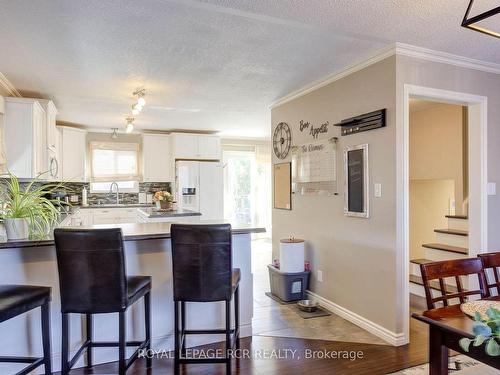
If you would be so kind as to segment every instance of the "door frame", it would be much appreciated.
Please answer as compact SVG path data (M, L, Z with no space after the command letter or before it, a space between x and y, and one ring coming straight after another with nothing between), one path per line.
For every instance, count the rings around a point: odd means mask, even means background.
M398 291L398 313L402 317L400 321L403 327L403 336L400 344L407 344L409 340L410 322L409 277L409 154L409 106L410 98L416 98L461 105L468 107L468 130L469 205L469 256L474 257L479 253L487 251L487 236L488 232L487 217L487 97L460 92L439 89L408 84L404 84L403 95L403 126L396 129L397 165L397 233L396 237L397 255L398 282L399 286Z

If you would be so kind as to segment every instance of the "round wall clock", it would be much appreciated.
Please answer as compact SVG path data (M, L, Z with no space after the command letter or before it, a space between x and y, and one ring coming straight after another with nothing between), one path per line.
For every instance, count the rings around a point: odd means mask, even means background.
M275 129L273 136L273 147L275 155L280 159L284 159L287 156L291 146L291 132L289 126L284 122L280 122Z

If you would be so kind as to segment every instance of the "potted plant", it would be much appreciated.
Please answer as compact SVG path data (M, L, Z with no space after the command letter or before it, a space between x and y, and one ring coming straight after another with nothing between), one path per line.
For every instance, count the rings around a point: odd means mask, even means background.
M154 195L153 200L155 201L157 209L168 210L172 209L173 198L172 194L167 191L156 191Z
M500 356L500 310L490 307L486 312L486 317L482 318L481 314L478 312L475 313L473 329L475 339L463 338L458 342L465 352L468 352L471 343L476 347L484 344L486 353L491 356Z
M9 173L7 177L1 179L0 186L0 217L3 219L8 239L15 240L26 239L30 237L42 236L47 234L51 227L57 223L60 214L58 208L62 203L48 198L52 193L64 186L61 184L42 184L39 178L33 179L24 189L15 175Z

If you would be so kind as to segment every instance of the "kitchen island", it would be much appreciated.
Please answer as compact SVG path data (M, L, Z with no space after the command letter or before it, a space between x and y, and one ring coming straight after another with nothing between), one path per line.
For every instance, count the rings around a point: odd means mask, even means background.
M159 350L173 350L173 310L172 269L170 231L171 222L152 223L112 224L85 226L81 228L103 228L120 227L124 235L127 271L128 275L152 275L152 348ZM61 350L61 321L58 276L54 243L52 237L39 240L4 241L0 243L0 284L28 284L52 287L52 355L54 372L60 370ZM241 269L240 300L240 328L242 337L251 335L252 331L251 323L253 306L253 300L251 262L251 234L266 231L262 228L235 224L232 229L233 249L233 266ZM41 351L39 312L35 310L23 316L4 322L0 328L0 341L1 355L15 354L22 355L39 355ZM224 327L224 303L187 303L187 323L190 328L207 328ZM118 314L105 314L94 317L94 333L96 341L116 341L118 337ZM132 340L144 338L143 315L143 304L139 303L130 307L128 313L127 339ZM71 356L84 338L84 318L76 314L72 314L70 319L71 325ZM94 349L94 363L116 361L118 357L117 349L110 348ZM220 335L188 337L187 346L192 346L224 340ZM14 373L18 366L1 364L0 373ZM200 224L218 224L224 221L199 221ZM81 358L77 366L84 366ZM182 223L182 217L175 222Z

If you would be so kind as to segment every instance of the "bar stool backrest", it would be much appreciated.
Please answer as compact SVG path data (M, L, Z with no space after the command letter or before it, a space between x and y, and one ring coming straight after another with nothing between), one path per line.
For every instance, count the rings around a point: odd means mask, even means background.
M171 231L174 301L182 301L205 302L230 300L232 293L232 257L231 226L227 224L207 225L195 225L171 224Z
M63 313L107 313L124 311L127 306L127 281L125 267L125 259L122 232L120 228L102 229L84 229L56 228L54 232L58 268L61 299L61 309Z

